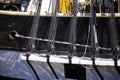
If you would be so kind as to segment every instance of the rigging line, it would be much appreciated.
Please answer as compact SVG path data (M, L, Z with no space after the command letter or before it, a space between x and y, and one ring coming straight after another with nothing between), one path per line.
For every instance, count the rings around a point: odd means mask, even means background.
M55 7L55 12L51 12L54 13L51 15L54 15L51 20L50 28L48 36L48 39L52 40L54 42L47 42L48 50L53 52L55 48L55 43L54 43L56 35L57 28L58 20L58 16L57 18L56 14L58 11L58 7L57 3L58 5L58 0L57 0L54 7Z
M55 39L55 41L47 39L39 38L32 37L20 35L21 34L15 34L15 37L25 39L32 39L37 41L50 42L54 42L54 43L67 45L72 44L72 43L64 41L56 41ZM76 43L75 45L79 47L86 47L91 48L91 46L89 45L85 45ZM109 51L111 50L111 48L99 47L99 49Z
M51 5L52 5L52 1L50 0L50 3L48 9L48 13L49 13Z
M34 15L32 26L30 32L30 37L35 37L36 38L37 37L37 33L39 21L40 15L39 17L41 5L40 4L40 0L36 0L35 4L36 2L36 5L37 9L36 7L35 17ZM37 79L37 80L41 80L40 79L38 75L32 65L29 61L29 57L31 53L32 52L33 52L35 48L35 40L31 40L33 39L29 40L28 41L28 45L27 43L26 47L28 50L27 54L26 52L27 57L26 55L27 59L27 62L33 71Z
M92 59L93 67L97 73L101 80L105 80L104 79L102 75L98 69L97 68L95 62L95 57L94 55Z
M52 15L56 16L56 13L58 12L58 8L59 4L58 6L59 0L52 0Z
M56 15L58 11L58 0L56 1L57 0L53 0L52 5L52 14L53 16L51 20L50 28L49 32L48 39L52 40L54 42L47 42L48 50L49 52L53 53L55 49L55 43L54 43L56 35L57 27L58 21L58 17ZM59 79L54 69L50 63L49 59L49 55L47 55L47 62L54 75L57 80L59 80ZM55 4L55 5L54 6L54 4ZM54 9L56 10L53 10ZM54 12L53 13L53 11L54 11Z
M90 34L90 22L89 20L88 32L88 34L86 43L88 46ZM85 47L84 53L82 57L80 59L79 64L80 62L85 56L87 52L88 47ZM82 64L81 65L86 69L93 69L91 67L87 67Z
M91 41L92 49L91 47L92 51L92 57L91 60L92 58L93 67L100 78L101 80L105 80L104 79L102 75L97 68L95 62L95 57L98 53L99 55L99 50L97 37L96 26L96 0L91 0L90 10L92 15L91 16L90 18L91 22L91 28L90 26L91 30Z
M35 12L35 17L34 15L32 26L30 32L30 37L35 37L36 39L37 35L39 23L39 21L40 15L39 17L40 11L41 6L40 8L40 2L38 0L36 3L37 8L37 12ZM35 40L28 40L28 44L27 45L28 51L33 51L35 48Z
M114 58L113 56L114 64L114 66L117 71L119 74L120 76L120 68L118 66L117 59L118 61L118 56L120 53L120 49L119 51L120 48L118 42L117 35L118 37L117 32L117 31L116 27L117 29L116 24L114 12L114 4L113 0L109 0L110 3L108 4L110 4L109 9L109 10L111 14L111 16L109 20L110 20L110 24L109 22L110 26L109 24L110 28L110 32L111 42Z
M92 51L93 55L99 54L99 50L97 37L96 26L96 9L95 11L96 5L96 0L91 0L91 6L90 4L91 8L90 6L91 10L91 14L92 14L90 18L91 24L91 41L92 49L93 53Z
M54 69L50 63L49 58L50 60L50 56L48 55L46 55L47 59L47 62L54 75L57 80L59 80L59 79Z
M103 7L102 8L104 14L105 12L105 0L102 0L102 3Z
M71 59L72 57L76 52L76 44L75 46L76 42L76 36L77 32L76 34L77 22L77 0L74 0L73 3L73 15L75 16L71 17L70 26L70 31L69 42L73 44L69 44L69 53L71 54L68 55L69 59L69 62L72 63Z
M37 80L41 80L40 79L37 73L32 65L29 60L29 58L30 54L28 52L26 55L26 60L28 64L32 70L37 79Z
M91 27L91 39L92 51L93 55L95 55L99 53L98 42L97 38L96 25L96 9L95 11L96 5L96 0L91 0L91 6L90 4L91 8L90 6L91 14L92 14L90 18L91 24L90 23Z
M118 55L115 55L114 58L114 66L119 74L120 76L120 67L118 65Z
M102 5L101 0L98 1L99 9L99 11L102 15Z
M116 24L114 12L114 4L113 0L109 0L109 5L110 3L109 10L111 14L111 17L109 19L110 24L109 22L110 30L110 36L112 49L114 53L114 55L117 54L119 54L120 51L118 41L117 35L118 37L117 32L117 31L116 27L117 29Z

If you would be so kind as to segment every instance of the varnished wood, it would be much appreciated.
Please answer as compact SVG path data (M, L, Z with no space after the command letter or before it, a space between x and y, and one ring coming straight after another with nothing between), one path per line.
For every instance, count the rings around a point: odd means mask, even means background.
M27 12L23 12L13 11L8 11L0 10L0 15L9 15L22 16L34 16L34 13L30 12L32 13ZM96 13L96 17L110 17L110 13L101 13L103 14L99 13ZM79 13L78 12L77 17L90 17L91 16L90 13L85 13L81 14ZM72 14L66 14L58 13L58 17L73 17ZM47 16L45 17L53 16L50 14L42 13L44 14L40 14L40 16ZM120 17L120 13L115 13L115 17Z

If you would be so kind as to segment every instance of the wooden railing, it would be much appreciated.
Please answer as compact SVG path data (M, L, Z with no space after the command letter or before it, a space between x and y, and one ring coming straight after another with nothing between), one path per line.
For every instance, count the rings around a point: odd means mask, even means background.
M9 15L22 16L34 16L34 13L30 12L32 13L26 12L12 11L8 11L0 10L0 15ZM109 13L96 13L96 17L110 17L111 14ZM89 13L81 13L83 14L78 13L77 16L78 17L91 17L91 14ZM72 17L74 15L70 14L66 14L58 13L58 17ZM53 16L51 14L41 13L40 16ZM115 17L120 17L120 13L115 13Z

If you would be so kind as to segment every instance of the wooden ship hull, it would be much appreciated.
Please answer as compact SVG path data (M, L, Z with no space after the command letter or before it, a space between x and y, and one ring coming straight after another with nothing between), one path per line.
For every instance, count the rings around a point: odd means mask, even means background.
M60 13L56 14L58 16L45 13L42 13L36 16L40 18L37 18L38 22L34 24L36 27L36 24L40 26L37 27L37 31L32 30L34 18L35 18L33 13L31 12L26 12L6 11L0 10L0 63L1 67L0 72L0 78L3 79L10 79L14 80L18 79L33 80L55 80L53 79L62 80L67 80L71 79L72 80L76 79L85 80L119 80L120 78L120 72L119 67L120 65L119 54L117 54L117 60L116 57L116 53L113 48L112 41L111 37L115 40L114 34L112 37L111 34L110 27L111 23L110 22L112 14L113 13L97 13L95 14L96 18L96 24L95 26L96 28L99 53L94 55L97 52L92 51L93 45L91 45L91 27L90 29L91 23L90 18L92 17L91 13L89 13L77 14L76 17L73 15L67 15ZM116 32L117 37L118 45L120 44L119 40L120 34L119 32L120 28L120 14L118 13L114 13L115 22L116 26ZM70 36L75 32L71 33L71 20L75 18L74 17L76 18L76 31L73 37L73 40L76 35L76 39L75 43L70 41ZM57 25L57 27L54 31L50 31L51 29L51 21L55 19L56 21L57 19L57 24L52 25ZM55 32L56 29L55 37L52 41L50 38L50 33ZM35 47L31 48L28 42L30 42L34 43ZM53 42L54 43L54 47L53 51L50 46ZM35 36L30 35L32 31L32 32ZM75 52L74 50L74 45L76 48ZM63 8L63 12L65 12L66 14L66 12Z

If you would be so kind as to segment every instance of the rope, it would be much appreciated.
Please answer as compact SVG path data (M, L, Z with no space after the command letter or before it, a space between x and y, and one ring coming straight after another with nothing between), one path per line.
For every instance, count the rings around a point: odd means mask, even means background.
M14 35L18 38L26 39L30 39L38 41L49 42L54 42L54 43L67 45L72 44L72 43L64 41L59 41L53 40L55 41L52 40L40 38L33 37L21 35L20 34L16 34ZM88 45L84 45L76 43L75 45L79 47L86 47L90 48L92 47ZM99 47L99 49L109 51L111 51L111 48Z
M90 43L89 42L90 34L90 26L89 24L88 31L87 41L86 44ZM89 47L85 47L85 50L83 55L80 59L79 64L81 61L85 56L87 52L87 48ZM93 69L91 67L87 67L82 64L81 65L86 69Z

